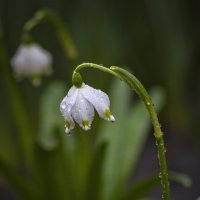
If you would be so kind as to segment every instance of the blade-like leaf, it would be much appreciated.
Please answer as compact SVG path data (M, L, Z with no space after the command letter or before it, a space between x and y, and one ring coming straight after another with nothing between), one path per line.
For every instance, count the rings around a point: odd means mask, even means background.
M54 81L46 89L43 94L41 98L40 111L40 115L41 119L40 122L38 138L38 142L41 146L37 145L35 149L38 166L38 171L40 174L40 179L44 188L45 195L49 198L60 199L66 199L67 197L71 197L72 187L74 186L72 176L76 174L74 174L74 154L75 152L74 137L67 137L64 133L64 121L60 113L60 108L59 110L60 103L66 94L65 85L61 82Z
M142 197L146 197L149 193L150 192L160 184L160 180L158 176L152 176L150 177L143 179L145 180L140 181L133 186L133 187L129 189L127 193L126 192L125 197L122 198L122 200L131 200L135 199L133 200L141 199Z
M133 185L126 193L122 199L123 200L138 200L142 198L147 196L150 192L158 186L160 185L160 178L157 176L153 176L146 178ZM192 180L186 174L175 172L170 172L169 175L170 180L178 183L185 187L190 187L192 183Z
M98 142L106 142L108 145L104 164L102 174L102 186L100 194L101 194L100 199L105 200L111 199L110 198L111 194L114 189L114 184L117 171L115 171L116 163L118 164L118 159L115 154L116 153L117 155L120 149L120 142L123 135L124 129L124 124L125 124L128 117L127 115L128 111L128 103L130 99L130 91L127 86L123 83L122 83L117 80L115 80L112 86L110 91L111 109L116 119L116 122L112 124L107 123L103 123L102 128L100 131L99 135Z
M102 181L101 177L102 171L107 145L106 143L103 143L98 146L97 146L93 156L93 159L91 163L88 178L86 195L86 199L98 199L99 194L100 190L101 186L102 188L101 181Z
M39 128L38 141L41 146L47 150L52 150L56 148L58 144L58 141L54 134L54 129L58 128L64 132L64 122L61 116L59 109L59 105L67 90L65 90L65 86L62 82L58 82L57 81L53 82L46 88L41 97L40 108L40 121Z
M150 128L150 118L148 113L143 103L139 102L133 107L133 108L130 112L125 128L127 134L129 139L127 141L126 139L126 144L123 144L126 146L126 150L128 153L124 152L125 158L124 168L125 169L121 170L126 172L126 176L128 177L128 173L132 171L136 165L137 161L147 137L149 128ZM152 101L155 105L156 110L158 111L163 107L164 101L164 91L159 87L155 87L151 89L150 94Z
M35 152L37 164L37 169L42 189L44 193L44 199L51 199L64 200L69 198L70 199L74 199L73 194L73 190L74 184L73 175L74 175L72 166L71 161L71 156L69 152L67 154L65 147L66 143L63 137L63 133L58 129L53 129L55 130L51 130L54 132L55 138L58 143L57 147L51 150L52 151L46 150L40 145L36 145L35 148Z
M192 182L191 178L187 175L183 173L175 172L169 172L169 177L171 180L176 182L180 184L184 187L191 187L192 183Z
M20 198L24 199L28 199L32 200L36 199L40 199L41 195L40 197L39 189L36 189L36 184L27 179L14 168L16 167L13 166L5 160L0 157L0 175L4 178L5 178L7 182L12 188Z
M0 116L0 125L1 129L0 136L0 157L9 162L9 163L16 164L19 159L19 151L17 151L16 144L15 140L14 142L13 139L14 135L11 133L13 132L11 127L10 124L11 123L5 123L6 120L4 114L6 113L1 112L2 116Z
M111 101L112 109L115 115L116 119L116 123L113 125L109 125L105 124L101 131L99 135L100 141L104 141L108 143L107 152L102 176L103 182L102 187L101 198L102 200L119 199L121 194L122 194L125 183L130 173L134 167L140 154L147 136L150 123L150 119L146 110L142 103L138 103L132 108L128 110L127 100L129 100L129 96L130 92L128 87L117 82L114 85L111 91L115 92L111 96ZM161 108L163 101L163 91L159 88L155 88L152 92L152 98L153 102Z

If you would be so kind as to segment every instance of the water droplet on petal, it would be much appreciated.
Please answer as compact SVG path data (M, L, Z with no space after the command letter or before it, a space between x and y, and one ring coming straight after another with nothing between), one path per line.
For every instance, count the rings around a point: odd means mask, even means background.
M69 130L66 126L65 130L65 134L68 136L72 135L71 134L70 128Z
M66 108L66 104L64 103L62 103L61 106L62 109L65 109Z
M111 115L110 120L112 123L115 122L115 119L113 115Z
M90 130L92 128L89 126L83 126L83 129L86 131Z
M71 136L73 134L70 132L66 133L65 132L66 136Z

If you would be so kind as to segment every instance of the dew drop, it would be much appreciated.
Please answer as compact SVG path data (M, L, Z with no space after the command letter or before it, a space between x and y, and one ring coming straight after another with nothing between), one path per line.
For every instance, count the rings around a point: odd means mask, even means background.
M66 133L65 131L66 136L71 136L73 134L70 132Z
M61 106L62 109L65 109L66 108L66 104L64 103L62 103Z
M71 136L71 131L67 128L65 128L65 135L67 136Z

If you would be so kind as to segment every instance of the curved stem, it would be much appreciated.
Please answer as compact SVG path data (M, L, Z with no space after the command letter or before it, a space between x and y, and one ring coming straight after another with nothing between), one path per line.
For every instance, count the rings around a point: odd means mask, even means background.
M64 23L61 19L58 14L49 9L45 9L37 12L36 13L33 18L32 18L26 22L23 28L23 35L22 40L26 42L27 41L33 40L32 39L30 35L31 30L41 23L45 22L46 23L52 25L55 30L61 45L68 56L68 57L72 59L76 59L77 55L77 51L73 41L68 30L67 29Z
M14 81L11 76L11 74L9 70L10 69L9 60L7 56L5 46L3 40L3 35L0 35L0 62L1 66L0 69L3 81L4 81L5 87L8 94L10 98L10 104L12 111L13 116L15 117L15 121L16 125L19 130L19 134L22 149L21 150L24 155L24 157L30 167L34 163L33 152L33 146L34 144L33 139L34 135L33 131L31 127L31 124L27 116L27 113L25 109L24 110L24 105L20 94L18 88L14 82Z
M135 90L136 92L144 103L149 113L152 123L154 130L154 135L156 140L158 152L158 157L160 168L160 175L163 193L163 199L165 200L169 200L170 198L169 180L168 179L167 166L165 154L165 150L163 137L163 133L161 130L159 121L152 102L151 99L146 90L142 84L134 75L123 69L115 66L109 67L111 68L104 67L104 66L91 63L85 63L78 65L74 71L75 72L79 72L81 69L86 68L95 68L113 75L123 81L129 85L131 89Z
M101 65L96 64L92 63L83 63L79 65L78 65L74 71L75 72L79 72L81 69L86 68L95 68L100 70L104 72L106 72L112 75L117 77L117 78L121 79L121 77L116 73L110 69Z

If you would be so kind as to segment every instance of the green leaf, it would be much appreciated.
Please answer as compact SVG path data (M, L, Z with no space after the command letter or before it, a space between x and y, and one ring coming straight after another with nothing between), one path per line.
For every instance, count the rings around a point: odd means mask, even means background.
M144 180L137 182L139 183L134 184L134 186L128 190L124 197L123 196L122 200L133 200L131 199L135 200L139 199L143 197L145 197L155 188L160 185L160 178L157 176L152 176L147 178L144 179Z
M134 107L129 108L128 103L130 95L130 89L126 86L118 82L114 82L114 85L111 90L111 108L113 112L116 119L115 124L108 124L104 123L100 133L99 134L99 142L103 141L108 143L108 145L102 177L103 181L101 195L102 195L100 199L105 200L114 200L119 199L122 193L127 179L130 173L135 166L142 149L147 137L148 132L150 125L150 119L148 113L143 104L139 102L135 103ZM151 93L152 98L154 103L159 106L157 108L161 108L163 104L163 92L161 88L154 88Z
M188 188L186 187L191 187L192 183L192 182L191 178L187 175L183 173L175 172L169 172L169 177L171 180L181 184L182 186Z
M73 167L72 166L71 152L67 152L65 147L69 145L68 144L64 138L64 134L58 129L55 129L51 131L54 131L55 138L57 142L58 146L50 151L45 149L40 145L36 145L35 148L35 154L37 166L38 177L40 184L41 185L44 197L43 199L52 199L61 200L70 199L74 199L73 195L74 193L73 188L75 184ZM71 138L67 137L69 138L67 139L73 139Z
M111 109L116 119L116 122L112 124L108 123L102 123L102 127L100 131L98 141L100 143L105 141L108 145L105 160L102 173L102 186L100 194L101 194L100 199L104 200L108 200L111 196L113 191L114 191L115 183L117 176L118 170L115 170L115 166L118 161L118 157L116 156L119 152L120 148L120 143L123 136L124 129L124 125L128 117L127 115L128 111L128 104L130 97L130 91L124 83L120 82L117 80L115 80L111 88L110 93Z
M93 157L93 159L89 168L90 168L88 178L86 195L86 199L98 199L100 190L101 186L102 188L102 184L101 173L103 168L104 160L106 152L107 144L105 143L101 143L100 145L96 147Z
M36 158L38 166L39 177L40 181L43 186L44 195L49 198L60 199L72 198L71 193L75 184L73 178L71 178L75 176L74 169L74 164L75 150L76 146L74 137L67 137L64 132L64 121L60 113L60 108L59 110L60 103L66 94L67 90L65 85L62 82L54 81L47 87L43 94L41 98L40 107L40 122L38 138L38 145L36 145L35 150Z
M126 133L128 137L125 144L123 145L126 145L126 152L129 152L125 155L126 157L125 162L123 166L124 166L124 171L127 171L127 173L134 169L137 163L139 157L142 150L148 134L148 131L150 127L150 118L148 113L147 110L142 102L137 102L133 108L134 109L130 109L130 113L125 127ZM159 111L163 107L164 101L164 91L159 87L155 87L150 90L150 95L152 99L152 102L154 102L156 110Z
M142 180L135 184L127 191L122 199L123 200L132 200L130 199L138 200L142 198L147 196L151 191L160 185L160 178L157 176L152 176ZM169 178L170 180L178 183L185 187L190 187L192 183L192 180L185 174L177 172L170 172L169 174Z
M14 166L13 166L5 160L0 157L0 173L1 175L12 188L20 198L25 199L35 200L36 199L40 199L39 189L38 191L36 188L36 184L27 179L18 171L16 170Z
M41 146L47 150L52 150L56 148L58 144L58 140L54 134L55 132L55 128L59 128L63 133L64 135L64 121L61 116L59 106L61 101L65 95L66 91L68 91L64 88L68 88L61 82L57 81L53 82L46 88L41 97L40 108L40 118L39 123L40 121L39 128L38 141Z
M14 135L12 129L12 128L10 125L9 119L5 118L5 113L1 112L2 115L0 117L0 125L1 129L0 136L0 157L4 159L5 160L10 163L15 164L19 161L19 151L16 144L16 141L13 140ZM7 121L9 123L4 123Z

